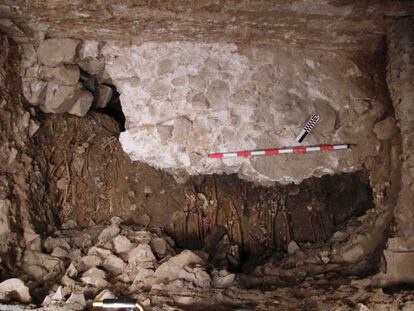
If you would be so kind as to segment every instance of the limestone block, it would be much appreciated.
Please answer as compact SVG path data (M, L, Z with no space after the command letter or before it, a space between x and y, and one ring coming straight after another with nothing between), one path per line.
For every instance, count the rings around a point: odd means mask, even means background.
M46 94L46 101L39 106L44 112L49 113L61 113L69 111L81 95L82 91L82 85L79 83L73 86L60 85L58 82L52 81L48 83Z
M8 279L0 283L0 300L6 300L14 298L17 298L20 302L25 303L29 303L31 300L31 298L28 287L19 279L15 278L11 278L13 279Z
M49 67L43 67L42 74L45 79L52 80L63 85L75 85L79 82L80 76L80 71L78 66L76 65L62 65L53 68Z
M96 106L99 108L105 108L111 99L113 94L113 91L111 87L104 85L99 85L98 88L98 97L96 102Z
M60 64L65 63L71 63L75 60L76 54L76 50L80 42L78 40L68 39L48 39L41 42L37 51L40 62L45 65L50 67L54 67Z
M98 58L99 54L99 41L89 40L87 40L82 43L79 54L79 58L82 60L86 58Z
M87 113L92 104L94 98L93 97L92 93L86 90L83 90L80 96L73 105L68 111L71 114L75 115L79 117L84 117Z
M41 80L37 79L28 79L24 78L23 81L22 86L23 90L23 94L26 100L31 104L35 106L36 106L41 103L45 100L46 90L47 83Z

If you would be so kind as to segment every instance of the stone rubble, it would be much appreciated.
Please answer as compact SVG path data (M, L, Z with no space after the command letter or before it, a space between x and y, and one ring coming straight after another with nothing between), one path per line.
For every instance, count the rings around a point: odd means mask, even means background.
M100 59L100 43L93 41L81 41L68 38L58 39L54 38L39 41L37 50L35 44L25 44L23 50L22 86L25 99L33 106L39 106L45 113L62 113L66 112L81 117L85 116L92 106L99 108L105 108L114 94L112 88L105 84L112 82L105 75L104 69L105 65Z

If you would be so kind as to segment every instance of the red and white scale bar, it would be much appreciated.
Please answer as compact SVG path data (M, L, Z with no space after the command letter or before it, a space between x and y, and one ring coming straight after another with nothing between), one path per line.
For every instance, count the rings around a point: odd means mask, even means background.
M256 156L269 155L273 155L293 153L321 152L324 151L337 150L341 150L350 148L350 145L346 144L339 144L335 145L325 145L310 147L296 147L292 148L272 149L259 150L247 151L231 152L219 153L214 153L208 154L208 158L220 158L243 157Z

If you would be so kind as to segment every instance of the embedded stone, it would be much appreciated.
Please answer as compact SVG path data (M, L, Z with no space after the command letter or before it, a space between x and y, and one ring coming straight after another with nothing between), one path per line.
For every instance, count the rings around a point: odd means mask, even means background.
M41 80L37 79L23 79L22 87L24 96L27 101L34 106L36 106L43 102L45 100L47 83Z
M133 263L137 264L145 262L153 262L157 261L152 251L150 246L147 244L140 244L129 252L128 255L128 262L129 264Z
M76 65L61 65L59 66L54 68L46 67L43 68L43 77L49 80L53 80L63 85L75 85L79 82L80 76L80 71L78 66Z
M391 116L389 116L384 119L380 121L375 124L373 130L377 137L381 140L388 140L392 138L398 133L398 129L397 127L395 118Z
M45 102L40 104L40 108L47 113L61 113L69 111L82 94L82 85L79 83L75 85L69 86L65 85L61 85L54 81L48 82L46 93L46 97Z
M80 96L70 109L67 111L71 114L75 115L79 117L84 117L87 113L92 104L94 98L91 92L87 91L88 90L83 90Z
M111 99L113 94L113 92L112 88L106 85L99 85L98 90L98 98L97 96L96 106L99 108L104 108L107 106Z
M80 42L78 40L68 39L48 39L41 42L37 51L40 62L45 65L50 67L54 67L60 64L65 63L71 63L75 60L76 54L76 50Z

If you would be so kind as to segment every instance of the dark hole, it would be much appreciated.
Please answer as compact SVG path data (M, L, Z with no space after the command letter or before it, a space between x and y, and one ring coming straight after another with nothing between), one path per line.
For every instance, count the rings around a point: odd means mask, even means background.
M95 75L92 75L85 71L81 69L81 81L86 89L94 94L94 100L92 110L105 114L113 118L119 125L121 132L125 131L125 116L122 110L120 99L120 95L116 88L113 84L107 83L100 83ZM98 90L100 85L107 86L111 88L113 92L111 97L107 105L103 108L97 107L96 103L99 96Z
M116 86L105 84L108 86L112 88L113 90L113 95L110 101L106 107L104 108L96 108L96 111L103 113L111 117L116 120L119 124L121 132L125 131L125 120L126 122L125 116L122 110L120 99L119 100L120 95L117 91L115 87Z

